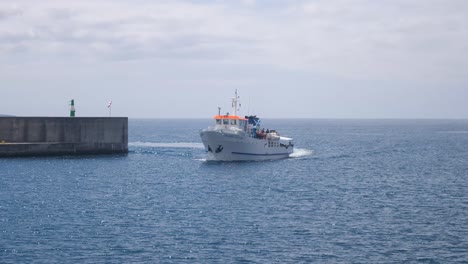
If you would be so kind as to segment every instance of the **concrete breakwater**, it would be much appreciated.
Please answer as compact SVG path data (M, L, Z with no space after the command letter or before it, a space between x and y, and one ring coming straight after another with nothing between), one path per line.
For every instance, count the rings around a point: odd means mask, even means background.
M101 154L124 153L128 152L128 117L9 117L0 117L0 157L29 156L48 155Z

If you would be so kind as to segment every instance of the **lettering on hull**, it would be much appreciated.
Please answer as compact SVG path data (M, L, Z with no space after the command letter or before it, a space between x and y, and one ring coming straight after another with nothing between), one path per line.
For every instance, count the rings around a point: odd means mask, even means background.
M289 147L293 147L295 145L291 144L291 143L290 141L288 145L281 143L280 142L280 146L285 148L288 149Z

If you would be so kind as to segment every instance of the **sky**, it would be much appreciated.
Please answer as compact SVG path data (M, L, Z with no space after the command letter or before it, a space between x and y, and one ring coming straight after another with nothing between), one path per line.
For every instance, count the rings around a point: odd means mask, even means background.
M0 113L21 116L68 116L70 99L75 99L76 116L108 116L107 103L112 100L112 115L134 118L210 118L218 112L218 105L224 112L231 112L231 99L236 88L242 102L241 114L253 114L268 118L468 118L468 0L397 0L387 1L365 0L169 0L91 0L69 1L43 0L39 1L21 0L10 1L0 0Z

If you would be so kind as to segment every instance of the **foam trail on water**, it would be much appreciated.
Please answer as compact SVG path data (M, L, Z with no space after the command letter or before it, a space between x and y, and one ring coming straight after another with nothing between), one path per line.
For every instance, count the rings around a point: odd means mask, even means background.
M311 150L299 148L295 148L292 154L290 154L291 159L292 158L297 158L312 155L313 153L313 151Z
M438 133L445 134L468 134L468 131L438 131Z
M166 142L142 142L138 141L136 142L130 142L127 144L131 147L138 147L159 148L188 148L203 149L204 147L202 143L192 142L176 142L172 143Z

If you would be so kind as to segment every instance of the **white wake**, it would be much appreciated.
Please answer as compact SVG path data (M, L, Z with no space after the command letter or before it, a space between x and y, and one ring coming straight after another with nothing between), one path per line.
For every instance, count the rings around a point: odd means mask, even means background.
M129 142L128 145L132 147L139 147L160 148L186 148L199 149L203 149L204 147L202 143L192 142L176 142L172 143L166 142L142 142L139 141L135 142Z
M313 151L311 150L299 148L295 148L292 154L290 154L290 157L294 158L298 158L311 155L313 154Z
M438 133L443 134L468 134L468 131L438 131Z

